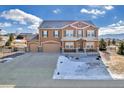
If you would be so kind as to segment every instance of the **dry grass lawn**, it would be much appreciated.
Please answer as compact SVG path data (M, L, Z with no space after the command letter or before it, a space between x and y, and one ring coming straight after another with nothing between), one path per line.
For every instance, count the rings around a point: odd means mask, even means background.
M108 62L109 68L113 73L118 74L124 74L124 56L123 56L116 54L115 55L111 55L110 58L111 60Z

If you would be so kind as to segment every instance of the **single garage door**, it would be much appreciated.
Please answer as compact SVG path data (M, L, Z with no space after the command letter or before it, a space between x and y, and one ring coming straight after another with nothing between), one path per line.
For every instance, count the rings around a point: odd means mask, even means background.
M37 44L33 43L34 44L30 44L30 52L38 52L38 48Z
M43 44L43 52L60 52L60 44L56 43L50 43L52 44L45 43L47 44Z

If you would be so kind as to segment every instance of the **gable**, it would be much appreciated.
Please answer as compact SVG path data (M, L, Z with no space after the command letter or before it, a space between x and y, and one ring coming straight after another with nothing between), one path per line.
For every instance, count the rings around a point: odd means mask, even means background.
M66 25L68 26L63 27L63 29L68 29L68 30L72 29L76 29L77 28L71 25Z
M75 22L75 23L71 25L78 28L83 28L89 26L87 23L81 22Z

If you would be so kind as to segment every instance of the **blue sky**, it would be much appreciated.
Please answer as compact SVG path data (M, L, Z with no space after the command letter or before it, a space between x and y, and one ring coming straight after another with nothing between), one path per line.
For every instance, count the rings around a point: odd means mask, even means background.
M99 34L115 34L124 33L123 28L124 30L124 14L123 9L124 11L124 6L118 5L120 6L103 5L105 6L88 6L80 5L82 6L74 5L75 6L65 5L61 6L49 5L48 6L44 5L38 6L38 5L18 6L14 6L10 5L12 6L0 6L0 27L3 31L4 32L31 32L35 33L40 22L41 22L44 20L91 20L94 24L100 28Z

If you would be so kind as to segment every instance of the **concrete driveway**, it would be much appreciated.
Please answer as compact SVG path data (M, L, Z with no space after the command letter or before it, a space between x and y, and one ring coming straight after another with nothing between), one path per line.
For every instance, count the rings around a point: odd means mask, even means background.
M0 63L0 87L10 86L11 87L24 87L22 88L29 87L37 87L35 88L41 87L45 87L49 88L56 87L65 87L63 88L70 87L78 87L76 88L85 87L124 87L124 81L112 81L114 80L108 81L97 81L93 80L89 81L83 80L53 80L52 78L54 71L54 70L56 67L56 65L58 57L61 54L54 54L36 53L26 53L26 54L16 57L12 62L6 63Z

